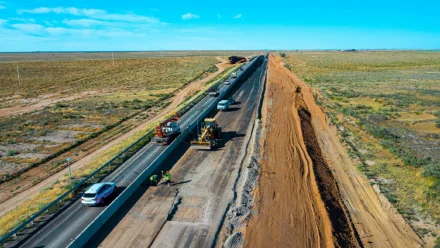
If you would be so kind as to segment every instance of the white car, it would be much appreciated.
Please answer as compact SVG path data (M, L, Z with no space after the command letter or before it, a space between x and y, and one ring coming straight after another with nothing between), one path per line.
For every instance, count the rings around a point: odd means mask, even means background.
M217 110L220 110L224 111L228 110L228 109L230 105L230 104L229 100L221 100L217 105Z
M102 183L97 183L93 185L85 192L81 198L81 203L84 205L89 206L93 206L104 203L106 199L107 198L115 192L116 187L116 183L112 182L106 182Z
M225 81L224 82L225 85L230 85L232 83L228 80L227 80Z

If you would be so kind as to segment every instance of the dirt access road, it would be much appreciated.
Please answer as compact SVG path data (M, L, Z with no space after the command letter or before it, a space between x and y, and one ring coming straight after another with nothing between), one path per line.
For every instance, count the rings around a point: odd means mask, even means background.
M96 91L88 91L80 93L71 95L65 97L59 97L62 95L59 93L41 97L37 99L32 99L34 100L32 104L24 106L20 105L21 106L16 106L5 108L0 109L0 117L3 117L11 115L21 114L43 109L47 106L53 105L59 102L66 101L72 101L76 99L85 98L100 94L100 92Z
M176 95L171 99L171 103L166 108L161 110L150 118L144 120L131 130L117 137L115 137L103 146L95 150L70 164L73 171L80 169L104 152L113 146L132 136L132 135L158 120L175 109L180 104L190 95L197 90L202 90L205 85L205 83L221 73L226 69L232 66L229 62L224 60L220 57L215 57L221 62L216 65L219 70L202 79L190 83L174 94ZM68 169L66 168L50 176L48 172L38 167L36 167L23 174L24 178L29 177L34 178L38 177L44 179L37 184L32 185L30 180L21 180L17 183L10 183L0 186L0 190L4 193L0 195L0 216L11 210L46 187L50 186L54 182L68 173ZM21 191L21 193L14 195L10 193L12 188L16 189L18 186Z
M96 240L104 239L101 244L94 244L89 246L111 247L212 247L229 203L233 197L233 189L244 155L244 151L253 121L255 117L261 93L260 80L265 68L261 65L239 89L234 97L239 104L232 105L230 111L222 112L216 116L217 121L223 132L223 139L216 150L212 151L188 150L183 156L173 167L171 171L173 184L169 187L163 185L148 188L140 198L114 227L109 227L110 231L99 231L104 237L97 237Z
M419 247L423 243L410 227L388 202L378 196L365 178L361 176L339 142L335 129L328 126L324 113L314 100L311 88L301 81L287 69L278 57L270 56L267 88L263 110L263 125L266 135L262 142L262 153L260 181L255 191L254 208L256 213L245 228L245 247Z

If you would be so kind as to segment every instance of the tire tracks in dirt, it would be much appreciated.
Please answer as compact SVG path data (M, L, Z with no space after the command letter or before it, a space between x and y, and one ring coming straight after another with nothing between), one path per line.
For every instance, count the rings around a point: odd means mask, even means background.
M332 231L331 222L319 193L312 167L313 163L307 151L301 129L301 122L298 113L298 104L301 100L295 94L296 88L294 84L289 84L283 76L277 72L276 64L271 56L269 61L268 76L265 101L267 101L266 108L263 112L263 127L266 132L262 146L262 158L260 162L262 169L258 186L255 192L255 216L249 221L245 231L245 247L333 247Z

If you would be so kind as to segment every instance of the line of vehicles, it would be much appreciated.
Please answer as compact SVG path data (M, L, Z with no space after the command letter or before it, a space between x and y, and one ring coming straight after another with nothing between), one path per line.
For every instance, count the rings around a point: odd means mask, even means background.
M197 137L190 142L192 149L203 150L211 150L218 145L222 138L222 132L215 119L216 118L205 118L203 122L199 123L197 127ZM103 182L94 184L84 192L81 198L81 204L88 206L96 206L106 204L110 197L116 193L116 183L112 182ZM177 112L169 118L158 125L155 129L155 134L151 141L156 144L167 145L171 144L180 134L181 130L177 121L180 119L180 113ZM232 105L236 104L235 100L231 97L226 100L222 100L217 103L217 111L227 111L230 107ZM212 97L218 97L220 93L219 88L213 87L208 90L208 95ZM237 77L237 72L230 73L230 78L223 83L226 85L230 85L230 79Z

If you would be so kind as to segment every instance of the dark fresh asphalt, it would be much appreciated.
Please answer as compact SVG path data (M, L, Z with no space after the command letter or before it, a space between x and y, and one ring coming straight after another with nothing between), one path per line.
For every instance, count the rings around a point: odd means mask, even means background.
M79 199L70 206L25 242L19 247L43 247L47 248L52 247L57 248L66 246L106 208L102 207L86 207L81 204ZM119 188L125 188L143 171L152 163L157 156L167 148L167 146L160 146L149 143L102 181L109 181L116 182ZM180 126L183 131L217 98L207 96L189 111L180 118L179 122ZM223 84L219 88L222 93L228 86ZM246 64L244 70L249 66Z

